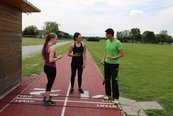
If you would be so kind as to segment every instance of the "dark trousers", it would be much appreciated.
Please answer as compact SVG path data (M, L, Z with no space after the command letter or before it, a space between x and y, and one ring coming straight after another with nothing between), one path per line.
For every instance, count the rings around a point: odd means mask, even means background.
M75 87L74 86L75 79L76 73L77 70L78 72L78 88L81 88L82 83L82 79L83 67L83 62L73 62L72 60L71 67L71 88Z
M44 71L46 74L48 82L47 84L46 91L51 91L51 89L55 80L56 74L56 68L45 65L44 67Z
M104 74L105 80L105 91L107 96L111 96L111 86L112 84L112 89L113 99L119 99L119 91L117 77L118 79L117 75L118 77L119 64L110 64L105 62L104 68L104 72L105 76Z

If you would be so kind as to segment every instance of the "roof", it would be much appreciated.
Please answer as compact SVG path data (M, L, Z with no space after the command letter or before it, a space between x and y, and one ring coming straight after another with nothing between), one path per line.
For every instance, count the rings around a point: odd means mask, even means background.
M30 3L26 0L1 0L4 2L18 9L23 12L40 12L40 9L39 9Z

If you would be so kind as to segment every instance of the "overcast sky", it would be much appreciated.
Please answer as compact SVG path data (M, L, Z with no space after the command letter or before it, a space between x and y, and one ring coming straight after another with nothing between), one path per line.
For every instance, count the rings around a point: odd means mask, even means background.
M55 21L60 24L60 30L73 34L75 32L79 32L85 36L105 36L104 30L111 27L116 31L114 32L119 31L128 30L135 27L140 28L142 33L146 30L153 31L158 34L162 30L168 30L168 34L173 35L173 0L27 0L30 2L41 10L41 13L23 14L23 30L27 26L32 25L36 25L40 30L46 21Z

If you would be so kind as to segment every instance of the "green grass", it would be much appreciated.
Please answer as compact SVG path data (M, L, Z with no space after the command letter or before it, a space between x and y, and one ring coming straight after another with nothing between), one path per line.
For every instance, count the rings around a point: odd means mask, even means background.
M125 56L121 59L120 69L119 73L120 79L119 83L120 87L121 96L137 100L138 101L148 101L152 100L158 102L166 109L162 111L156 110L152 110L146 111L149 116L171 116L173 113L173 109L172 111L173 105L173 70L172 72L173 66L173 56L172 52L173 50L173 46L160 45L148 44L140 44L127 43L123 44L125 52ZM102 73L103 73L103 67L100 63L100 61L103 55L103 52L105 48L105 41L100 41L102 42L86 42L87 47L92 55L95 61Z
M25 46L36 45L43 44L45 41L45 39L31 38L24 38L26 37L22 38L22 45ZM64 39L60 39L58 40L59 42L66 41Z
M42 54L36 54L31 57L25 58L27 59L22 60L22 75L24 78L29 77L34 75L35 76L40 75L43 71L44 61L41 55ZM57 48L57 52L56 50L57 56L58 54L62 54L64 53L68 50L69 46L69 44L62 46Z
M22 44L23 46L36 45L43 44L44 43L44 39L32 38L22 38Z

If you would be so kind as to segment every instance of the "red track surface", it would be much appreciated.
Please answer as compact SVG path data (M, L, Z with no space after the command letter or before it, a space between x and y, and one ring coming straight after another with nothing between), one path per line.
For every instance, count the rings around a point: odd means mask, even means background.
M82 87L84 91L89 92L89 97L85 98L81 98L81 97L77 90L78 85L77 82L77 76L76 79L75 86L75 90L73 94L68 93L70 85L70 66L71 58L70 58L66 56L61 60L57 63L57 76L54 84L52 90L62 90L59 92L54 92L54 94L60 94L52 99L56 101L56 105L52 106L43 106L42 100L43 98L42 96L30 95L30 91L31 92L35 91L32 89L37 88L45 88L47 81L45 74L40 75L39 79L29 78L27 79L22 82L21 86L20 86L4 98L0 100L0 116L122 116L122 113L119 107L114 105L113 106L111 102L104 102L101 98L95 99L90 97L98 95L104 95L104 87L102 84L102 77L97 68L92 58L88 52L87 55L87 64L85 70L84 68L83 77L83 82Z

